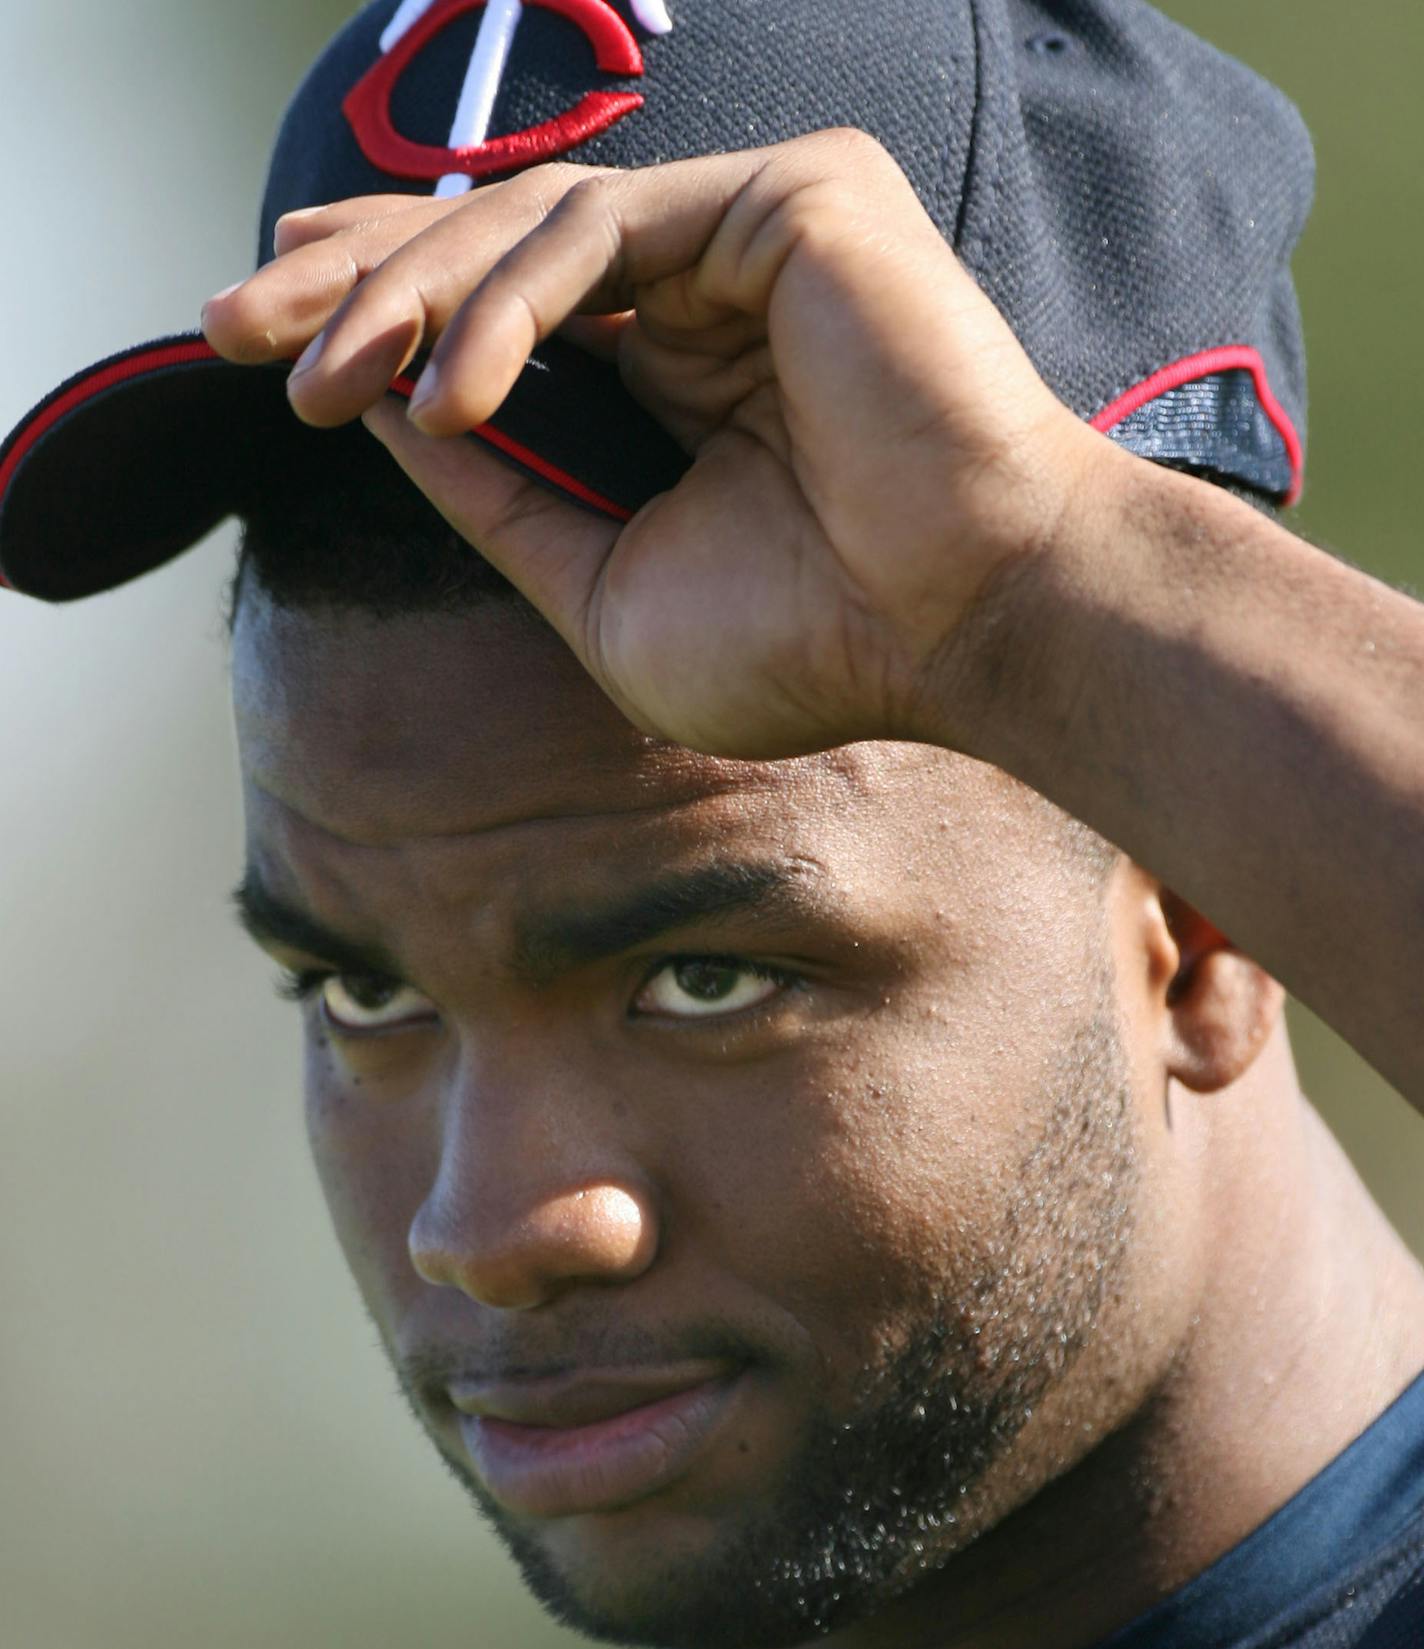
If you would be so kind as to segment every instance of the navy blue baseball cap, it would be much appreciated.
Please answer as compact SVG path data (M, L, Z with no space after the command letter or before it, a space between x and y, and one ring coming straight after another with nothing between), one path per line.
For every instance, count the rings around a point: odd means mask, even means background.
M274 222L287 211L369 193L455 194L554 158L622 168L765 145L831 126L861 127L893 153L933 220L1007 319L1048 384L1083 419L1137 454L1290 503L1301 489L1306 388L1300 320L1288 264L1312 201L1313 152L1294 106L1259 77L1136 0L376 0L333 39L295 95L278 134L260 220L259 263L271 257ZM285 401L286 364L246 367L223 362L195 332L135 346L72 377L39 403L0 446L0 581L48 601L104 591L169 560L281 478L311 476L364 430L315 431L297 421ZM472 434L552 489L618 519L672 485L692 460L626 391L616 369L555 338L538 350L497 416Z

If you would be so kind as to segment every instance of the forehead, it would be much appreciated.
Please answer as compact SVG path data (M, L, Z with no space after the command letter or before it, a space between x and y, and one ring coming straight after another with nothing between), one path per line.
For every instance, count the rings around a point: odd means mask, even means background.
M1000 884L1043 864L1043 821L1011 781L976 762L918 746L868 744L783 762L741 762L705 757L636 730L595 686L563 643L522 604L496 599L462 614L413 615L381 620L356 612L282 610L251 589L244 595L234 642L234 695L253 855L275 865L345 858L363 876L396 861L451 865L514 879L523 868L578 883L718 849L812 860L842 881L921 880L929 867L961 884L991 872Z
M258 595L244 598L234 642L234 700L245 779L311 821L369 846L408 839L492 832L517 824L643 810L759 782L758 764L712 762L642 735L598 691L566 647L523 604L496 598L461 615L419 614L380 620L359 612L294 611L277 608Z

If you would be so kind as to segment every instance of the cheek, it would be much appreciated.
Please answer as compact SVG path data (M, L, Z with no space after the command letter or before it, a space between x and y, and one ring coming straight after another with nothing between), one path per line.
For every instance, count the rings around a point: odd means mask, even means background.
M1080 1024L1050 1026L1025 1014L1019 1036L972 1036L963 1017L949 1023L937 1005L904 1004L856 1027L837 1048L827 1048L737 1127L741 1219L729 1236L741 1277L772 1291L818 1352L832 1410L854 1403L859 1383L933 1331L942 1334L962 1378L987 1391L1030 1364L1051 1380L1092 1336L1099 1312L1120 1285L1140 1192L1140 1174L1127 1067L1109 1017L1084 1004Z
M381 1091L384 1077L378 1069L354 1070L324 1032L314 1026L308 1033L305 1066L305 1113L311 1152L336 1235L368 1309L382 1326L389 1322L403 1295L418 1282L409 1260L407 1236L424 1195L420 1138L411 1125L410 1106Z
M913 1026L899 1013L872 1027L857 1025L839 1046L823 1046L734 1109L707 1107L720 1126L684 1143L685 1163L721 1162L715 1180L683 1189L678 1199L686 1208L711 1210L725 1264L748 1288L774 1299L818 1350L833 1404L847 1397L860 1373L896 1351L923 1326L927 1308L971 1311L980 1278L1001 1264L1002 1207L1010 1192L1032 1128L1032 1107L1022 1099L1023 1067L1005 1055L972 1057L952 1044L929 1017Z

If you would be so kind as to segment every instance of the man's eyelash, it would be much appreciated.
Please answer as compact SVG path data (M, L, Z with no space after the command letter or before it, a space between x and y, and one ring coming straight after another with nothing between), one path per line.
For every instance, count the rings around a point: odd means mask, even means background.
M666 968L690 964L700 964L726 967L787 986L793 986L804 982L801 976L785 968L735 955L696 952L692 953L679 953L664 957L651 968L646 976L649 981Z
M777 966L740 957L706 953L679 953L659 959L644 975L645 985L665 969L689 963L718 964L736 968L757 978L771 981L787 989L795 988L804 983L802 976ZM315 996L330 979L337 976L334 969L284 969L280 971L275 987L278 997L284 1001L305 1003Z
M276 983L276 993L282 1000L299 1003L304 1003L314 996L333 975L332 970L310 969L302 970L282 969Z
M684 952L665 956L659 959L644 973L639 989L639 995L665 970L688 964L699 964L729 967L758 979L772 982L788 993L804 989L808 983L805 975L777 965L740 956L720 953ZM767 1003L755 1008L737 1011L754 1013L766 1008ZM709 1025L714 1021L709 1017Z

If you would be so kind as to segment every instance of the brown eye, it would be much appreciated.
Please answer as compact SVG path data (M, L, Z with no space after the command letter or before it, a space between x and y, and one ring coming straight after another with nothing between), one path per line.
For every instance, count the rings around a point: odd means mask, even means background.
M387 1029L402 1025L430 1022L438 1016L432 1003L422 994L396 980L374 975L330 975L321 986L321 1003L326 1018L337 1029L355 1031Z
M709 1018L739 1012L766 1002L786 988L786 978L772 970L738 958L722 957L685 957L665 962L646 982L633 1005L641 1013L669 1018Z

